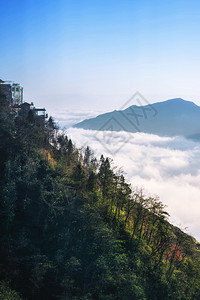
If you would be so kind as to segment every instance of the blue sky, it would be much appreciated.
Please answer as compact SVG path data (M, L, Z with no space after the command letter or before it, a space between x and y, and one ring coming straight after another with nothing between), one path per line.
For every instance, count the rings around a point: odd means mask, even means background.
M44 106L52 111L57 108L80 108L106 111L119 108L134 92L139 91L151 102L180 97L194 101L200 105L200 40L199 36L200 28L200 1L146 1L116 1L83 1L53 0L45 1L31 0L11 1L1 1L0 18L1 22L0 41L0 78L4 80L13 80L21 83L24 87L25 100L32 101L38 106Z

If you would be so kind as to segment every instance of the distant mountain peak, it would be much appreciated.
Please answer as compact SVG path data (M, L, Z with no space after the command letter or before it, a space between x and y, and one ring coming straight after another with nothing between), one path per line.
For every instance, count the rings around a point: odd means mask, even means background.
M182 98L171 98L173 99L164 100L166 101L157 102L151 105L159 104L157 103L162 104L164 104L162 105L170 103L171 104L189 104L197 106L194 102L187 100L186 100Z
M115 120L118 122L113 122L112 126L112 130L116 131L141 132L156 134L162 136L174 136L178 135L187 136L194 136L200 135L200 107L192 102L181 98L174 98L165 101L144 105L142 110L142 106L133 105L128 107L121 111L114 111L103 114L91 119L85 120L73 126L73 127L87 129L102 131L110 129L105 126L110 123L111 120ZM145 115L141 115L143 111L146 111Z
M182 98L171 98L173 99L168 99L168 101L177 101L175 102L180 101L188 101ZM164 100L164 102L165 102L165 101Z

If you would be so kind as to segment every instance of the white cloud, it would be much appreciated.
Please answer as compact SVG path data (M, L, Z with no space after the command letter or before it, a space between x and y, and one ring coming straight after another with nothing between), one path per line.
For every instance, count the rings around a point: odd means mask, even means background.
M69 110L65 108L61 109L59 106L57 109L53 108L48 110L49 115L53 115L55 119L56 123L57 121L59 125L61 128L67 128L86 119L92 118L102 113L102 111L98 110L99 111L89 110L91 111L85 110L75 109L72 111L71 109Z
M90 130L72 128L67 129L67 135L71 137L74 143L79 147L85 145L89 145L95 152L98 157L102 154L113 159L115 166L122 167L129 182L134 186L143 187L147 193L160 196L160 200L167 206L167 210L170 214L170 221L174 224L183 228L188 228L187 232L200 240L200 148L200 144L186 139L182 137L161 137L154 135L142 133L112 132L98 132Z

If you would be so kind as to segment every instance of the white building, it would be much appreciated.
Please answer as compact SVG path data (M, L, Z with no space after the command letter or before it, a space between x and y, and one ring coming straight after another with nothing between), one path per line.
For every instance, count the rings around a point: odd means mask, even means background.
M7 100L8 100L11 105L21 105L23 102L23 88L20 84L11 82L10 81L6 81L0 80L0 92L1 92L5 95Z
M23 103L23 87L16 83L12 83L14 84L11 84L11 101L13 105L18 104L19 104L19 105Z

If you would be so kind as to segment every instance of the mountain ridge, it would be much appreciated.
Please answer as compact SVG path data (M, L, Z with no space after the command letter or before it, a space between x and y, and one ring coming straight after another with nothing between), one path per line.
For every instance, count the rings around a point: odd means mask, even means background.
M79 128L104 131L111 127L113 128L113 131L126 131L135 133L136 132L142 132L156 134L162 136L174 136L179 135L187 137L199 135L200 133L200 107L191 101L185 100L181 98L176 98L141 106L132 105L123 110L116 110L99 115L97 117L84 120L72 126L75 128Z

